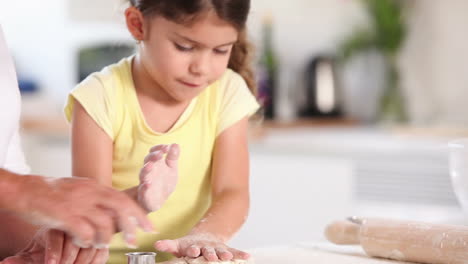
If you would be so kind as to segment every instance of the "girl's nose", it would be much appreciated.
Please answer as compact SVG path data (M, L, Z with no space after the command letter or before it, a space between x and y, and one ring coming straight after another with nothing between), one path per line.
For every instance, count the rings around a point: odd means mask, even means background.
M196 56L193 59L191 63L189 68L190 72L191 73L197 76L202 76L207 74L210 68L210 55L207 53L201 53Z

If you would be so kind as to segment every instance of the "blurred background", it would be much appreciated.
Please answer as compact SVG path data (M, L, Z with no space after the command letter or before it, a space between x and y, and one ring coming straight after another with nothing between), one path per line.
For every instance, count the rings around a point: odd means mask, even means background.
M258 100L264 104L251 126L251 171L252 205L249 220L232 243L236 246L247 248L321 240L323 227L330 221L352 215L375 216L459 224L467 223L453 190L449 171L447 141L468 135L468 35L466 31L468 0L429 1L423 0L291 0L287 1L253 0L249 26L249 35L256 49L255 65L259 84ZM132 53L135 45L126 29L122 15L125 6L121 0L67 0L11 1L1 0L0 5L0 21L15 59L23 98L22 135L27 159L34 173L58 177L69 176L71 171L69 129L62 112L67 93L87 75Z

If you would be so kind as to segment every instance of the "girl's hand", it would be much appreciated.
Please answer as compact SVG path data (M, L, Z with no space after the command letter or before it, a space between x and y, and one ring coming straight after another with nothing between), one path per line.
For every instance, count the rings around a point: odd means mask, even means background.
M185 257L196 258L202 256L209 261L228 261L234 259L248 260L250 256L248 253L235 249L231 248L224 244L221 240L210 234L193 234L195 235L190 235L174 240L161 240L156 242L155 245L156 250L170 253L177 257Z
M170 145L158 145L151 148L150 152L144 159L145 164L140 172L140 183L138 189L138 201L148 212L152 212L158 210L168 198L175 189L178 179L178 162L180 151L179 145L175 144Z
M106 263L109 256L109 250L105 248L98 249L94 248L81 248L73 243L72 238L61 231L52 229L41 229L36 234L28 246L16 255L5 259L2 264L54 264L70 263L81 264L102 264Z

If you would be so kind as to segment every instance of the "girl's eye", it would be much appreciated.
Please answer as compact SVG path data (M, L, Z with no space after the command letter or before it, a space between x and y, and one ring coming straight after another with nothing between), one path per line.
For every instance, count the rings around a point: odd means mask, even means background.
M214 49L214 51L216 54L223 55L228 53L229 51L229 49L223 50L218 49Z
M179 50L184 52L188 52L193 50L193 47L188 47L180 45L176 43L174 43L175 47Z

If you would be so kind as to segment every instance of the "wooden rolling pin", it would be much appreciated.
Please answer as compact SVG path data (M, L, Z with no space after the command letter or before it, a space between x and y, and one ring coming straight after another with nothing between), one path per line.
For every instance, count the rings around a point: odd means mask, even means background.
M468 227L451 225L433 224L418 222L402 221L368 218L370 219L359 219L354 217L347 220L333 222L326 227L325 234L328 240L336 244L347 245L360 244L368 256L378 257L396 260L432 264L468 264Z

